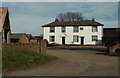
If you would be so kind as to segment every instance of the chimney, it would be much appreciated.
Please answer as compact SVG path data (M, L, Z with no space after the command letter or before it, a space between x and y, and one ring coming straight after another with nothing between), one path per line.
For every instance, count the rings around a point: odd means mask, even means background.
M60 20L57 18L55 18L55 22L58 22Z
M93 23L95 20L93 17L92 19Z

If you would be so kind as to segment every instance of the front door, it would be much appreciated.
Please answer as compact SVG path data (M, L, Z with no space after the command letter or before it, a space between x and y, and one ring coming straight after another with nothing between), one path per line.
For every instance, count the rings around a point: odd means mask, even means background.
M84 37L81 37L81 45L84 45Z
M62 44L65 44L65 37L62 37Z

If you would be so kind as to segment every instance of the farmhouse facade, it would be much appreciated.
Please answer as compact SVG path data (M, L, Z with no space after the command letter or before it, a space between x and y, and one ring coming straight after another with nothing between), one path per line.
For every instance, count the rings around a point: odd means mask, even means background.
M50 44L52 44L50 43L65 44L69 44L84 45L91 45L102 44L103 28L104 25L98 22L97 23L93 17L92 20L87 20L71 21L59 21L58 19L54 19L56 20L48 24L42 26L43 28L43 39L49 40L48 41Z
M10 26L9 13L8 8L4 7L1 7L0 10L0 38L2 41L2 43L10 43L10 35L11 31Z

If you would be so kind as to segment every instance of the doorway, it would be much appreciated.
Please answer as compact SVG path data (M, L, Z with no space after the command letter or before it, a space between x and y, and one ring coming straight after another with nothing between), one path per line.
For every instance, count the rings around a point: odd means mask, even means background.
M84 45L84 37L81 37L81 45Z
M65 44L65 37L62 37L62 44Z

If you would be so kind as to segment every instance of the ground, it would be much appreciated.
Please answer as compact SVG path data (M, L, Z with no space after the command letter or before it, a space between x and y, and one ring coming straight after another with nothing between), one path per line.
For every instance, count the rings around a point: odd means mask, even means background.
M44 65L42 65L25 70L19 70L11 72L5 75L14 76L118 76L118 57L116 56L109 56L104 54L106 50L106 48L102 46L56 46L54 47L49 47L47 51L47 53L58 57L58 60L55 61Z

